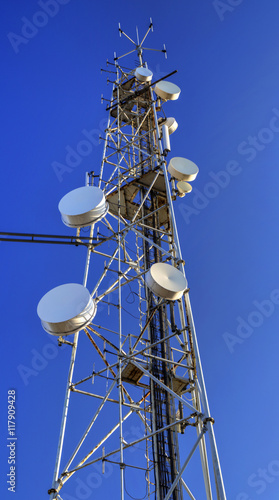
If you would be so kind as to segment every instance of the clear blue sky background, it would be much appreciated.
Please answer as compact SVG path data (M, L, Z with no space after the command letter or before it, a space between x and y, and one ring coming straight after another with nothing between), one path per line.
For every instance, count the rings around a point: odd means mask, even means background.
M110 97L110 90L100 70L113 56L130 50L129 42L118 36L118 21L128 34L135 35L135 25L144 33L152 16L155 32L149 36L146 46L160 48L165 42L168 50L168 60L158 53L150 53L149 64L156 78L178 69L172 80L182 88L180 100L166 105L165 110L179 122L179 129L171 136L173 156L184 156L196 162L200 169L192 194L175 202L175 207L209 397L227 492L228 500L275 500L279 497L278 400L279 315L278 240L279 122L279 42L278 29L279 5L276 0L253 0L214 2L209 0L181 1L103 2L68 0L54 16L37 17L41 2L12 0L1 4L1 47L2 63L1 96L1 231L59 234L74 234L61 223L57 206L60 199L70 190L83 185L86 171L99 170L103 145L95 145L91 153L59 180L53 168L53 161L65 164L66 146L75 149L83 138L82 129L103 132L106 113L99 96ZM47 490L51 485L69 358L42 329L36 311L38 301L48 290L62 283L82 281L85 254L82 248L48 245L1 243L1 298L2 322L0 407L1 411L1 469L0 494L2 499L11 498L6 486L7 460L7 390L15 387L17 394L17 500L47 498ZM45 24L27 38L9 40L8 33L21 34L27 20ZM94 489L88 498L101 498L101 490ZM66 491L76 499L69 481ZM22 376L22 365L30 371L26 377ZM133 66L133 57L126 63Z

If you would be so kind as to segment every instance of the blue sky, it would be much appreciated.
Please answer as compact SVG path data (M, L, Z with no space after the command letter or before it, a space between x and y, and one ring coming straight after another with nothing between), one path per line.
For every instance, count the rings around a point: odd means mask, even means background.
M278 354L279 290L278 265L279 243L277 224L278 217L279 99L278 2L271 0L265 2L244 0L160 2L142 0L141 4L121 1L115 3L69 0L55 1L56 13L39 17L44 1L15 1L3 4L1 12L2 93L1 174L1 231L52 234L74 234L61 221L57 206L61 198L72 189L84 185L85 172L99 169L103 146L96 140L90 153L58 177L54 165L65 164L67 152L76 150L86 131L94 130L95 137L103 133L106 116L105 104L101 104L101 94L109 98L110 88L100 70L113 56L130 50L129 42L118 36L118 21L129 35L135 36L135 25L144 33L152 16L154 28L145 45L159 49L166 43L168 54L166 61L162 54L150 52L149 65L157 78L177 69L177 74L171 78L182 90L179 100L165 105L168 113L176 118L179 128L171 137L172 156L185 156L198 164L200 170L191 194L174 202L209 398L227 493L228 500L275 500L279 495L278 404ZM2 374L1 395L1 498L9 498L5 476L8 471L7 434L7 390L16 389L17 461L17 483L16 498L48 498L46 491L51 485L69 357L66 348L58 350L55 341L43 331L36 313L37 303L46 292L59 284L82 281L85 256L84 249L75 247L12 243L1 243ZM100 498L101 489L93 489L88 498ZM67 492L78 499L71 489L69 481ZM30 28L33 21L44 26ZM135 58L124 61L132 67ZM96 471L101 483L107 480Z

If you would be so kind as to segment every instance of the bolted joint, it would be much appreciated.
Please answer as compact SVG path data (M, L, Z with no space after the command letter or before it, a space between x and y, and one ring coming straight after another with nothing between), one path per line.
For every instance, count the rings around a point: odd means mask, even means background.
M215 421L213 417L208 417L204 419L204 423L206 424L207 422L211 422L213 425L215 422Z
M178 262L177 263L178 265L181 264L184 266L185 266L185 260L181 259L176 261Z

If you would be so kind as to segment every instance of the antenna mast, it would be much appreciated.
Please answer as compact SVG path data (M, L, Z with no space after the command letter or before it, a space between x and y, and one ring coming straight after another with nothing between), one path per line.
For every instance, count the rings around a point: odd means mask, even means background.
M191 191L191 184L198 172L196 165L186 158L176 157L167 158L171 149L170 136L177 128L176 119L166 117L163 107L170 107L169 101L178 99L181 89L164 77L152 84L152 73L142 57L147 48L142 45L153 26L151 19L148 29L141 42L136 29L136 42L119 27L119 34L124 36L135 46L131 51L114 58L115 72L111 98L107 107L109 117L104 139L104 148L98 186L87 185L72 191L62 198L59 208L64 223L80 232L80 227L90 226L83 284L60 285L46 294L39 303L38 312L44 329L72 349L53 482L49 492L50 500L63 499L64 486L72 476L80 475L88 489L92 483L92 469L100 465L106 481L101 482L98 499L108 496L121 499L136 498L162 500L202 499L213 500L226 500L225 492L213 428L214 420L210 413L191 308L188 288L175 218L173 201ZM139 64L136 68L123 67L119 61L133 52L137 53ZM80 430L80 404L85 395L91 402L85 406L86 424ZM69 410L75 415L73 434L66 426ZM93 236L97 229L101 228L101 240ZM91 257L98 263L90 269ZM116 484L120 493L116 495ZM207 455L208 445L211 453ZM162 51L166 55L165 45Z

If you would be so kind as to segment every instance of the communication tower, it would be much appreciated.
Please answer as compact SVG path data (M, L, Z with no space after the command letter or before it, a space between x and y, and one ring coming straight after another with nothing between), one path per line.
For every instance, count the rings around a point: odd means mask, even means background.
M125 499L138 497L158 500L207 499L226 500L225 493L213 428L214 421L210 413L185 274L185 264L180 247L173 204L177 197L191 192L191 184L198 172L197 166L191 161L181 157L170 157L170 135L178 128L175 118L167 117L163 108L171 109L171 101L179 98L180 88L168 80L174 72L154 82L144 56L144 42L152 27L152 20L143 39L134 41L119 27L119 33L129 39L133 46L132 50L107 64L112 93L107 105L108 120L105 132L103 155L99 174L88 173L85 186L73 190L61 199L59 208L63 222L76 230L75 242L88 246L83 282L60 285L44 295L37 308L43 328L72 350L53 480L49 493L50 500L63 499L63 486L74 476L99 464L106 478L109 470L119 469L118 483L113 474L113 489L109 490L109 477L94 491L94 498L102 498L110 493L113 498ZM121 66L121 59L133 53L138 55L136 67ZM65 424L71 415L72 404L75 409L73 430ZM81 232L86 226L90 232L85 242Z

